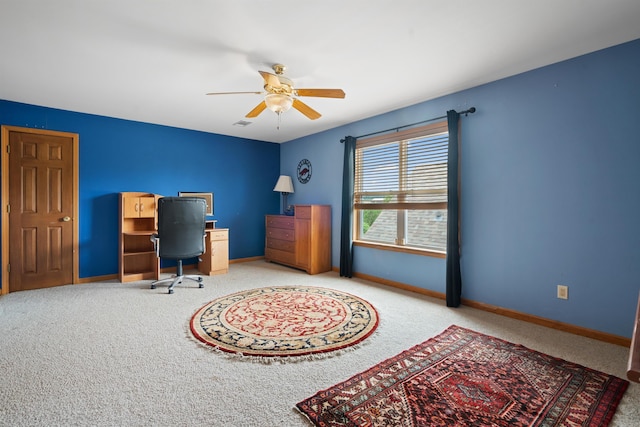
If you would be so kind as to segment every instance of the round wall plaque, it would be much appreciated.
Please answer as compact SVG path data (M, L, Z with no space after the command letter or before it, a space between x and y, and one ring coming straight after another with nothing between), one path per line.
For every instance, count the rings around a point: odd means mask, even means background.
M312 174L312 169L311 162L307 159L303 159L298 163L297 170L297 177L299 182L303 184L307 183L310 179Z

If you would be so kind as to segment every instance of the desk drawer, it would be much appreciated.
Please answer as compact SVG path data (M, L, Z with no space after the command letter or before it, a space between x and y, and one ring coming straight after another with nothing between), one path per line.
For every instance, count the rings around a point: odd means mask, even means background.
M293 241L283 240L271 238L267 238L267 248L275 249L284 251L289 252L295 252L295 242Z
M274 227L272 228L289 229L293 230L294 226L294 218L285 216L266 216L266 224L267 228Z
M271 238L290 241L295 241L295 234L293 229L273 228L267 228L267 238Z
M221 229L209 232L210 240L215 241L224 240L228 240L228 230L224 230Z

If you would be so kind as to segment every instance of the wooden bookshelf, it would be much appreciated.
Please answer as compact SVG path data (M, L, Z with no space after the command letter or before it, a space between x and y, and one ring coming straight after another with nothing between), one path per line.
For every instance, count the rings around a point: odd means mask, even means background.
M160 273L160 261L156 255L151 237L157 230L157 201L161 196L155 194L140 192L122 192L119 205L120 210L119 265L119 281L128 282L139 280L158 280Z

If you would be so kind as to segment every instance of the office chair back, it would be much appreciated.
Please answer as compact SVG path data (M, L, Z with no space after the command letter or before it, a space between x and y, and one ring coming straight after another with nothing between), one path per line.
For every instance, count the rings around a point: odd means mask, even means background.
M205 250L204 245L206 202L203 198L187 197L163 197L158 200L158 237L160 241L158 257L170 259L187 259L203 254Z

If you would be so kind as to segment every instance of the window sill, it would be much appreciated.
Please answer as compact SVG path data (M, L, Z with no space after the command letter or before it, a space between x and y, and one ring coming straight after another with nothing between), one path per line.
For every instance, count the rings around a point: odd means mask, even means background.
M353 242L354 246L358 246L376 249L385 250L404 253L408 253L418 255L434 257L439 258L446 259L446 253L432 250L408 247L379 243L368 242L364 241L356 240Z

